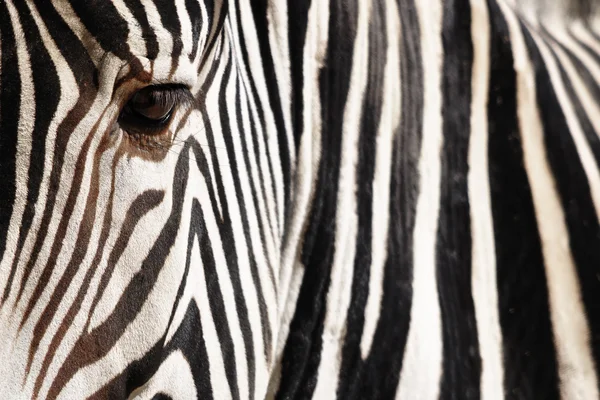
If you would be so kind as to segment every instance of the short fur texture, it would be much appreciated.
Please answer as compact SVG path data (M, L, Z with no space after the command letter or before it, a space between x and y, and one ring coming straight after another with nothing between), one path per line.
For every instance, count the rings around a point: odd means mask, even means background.
M424 0L2 0L0 6L0 388L4 398L65 399L449 399L599 399L600 344L600 26L596 1ZM122 116L136 110L130 101L141 89L156 85L166 92L159 107L171 106L168 122Z

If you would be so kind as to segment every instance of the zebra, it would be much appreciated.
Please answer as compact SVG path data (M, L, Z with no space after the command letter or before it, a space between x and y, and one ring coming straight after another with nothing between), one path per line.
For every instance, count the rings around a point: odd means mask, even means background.
M590 1L496 0L262 0L3 0L0 5L0 386L4 398L15 399L504 399L599 399L597 363L600 358L600 229L600 36L599 7Z

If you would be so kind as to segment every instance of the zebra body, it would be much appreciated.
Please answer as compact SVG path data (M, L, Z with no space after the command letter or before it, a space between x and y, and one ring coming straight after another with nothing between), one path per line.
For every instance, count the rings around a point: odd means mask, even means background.
M339 0L321 1L175 0L7 0L0 2L0 384L4 398L276 399L597 399L600 352L600 229L600 23L593 3L494 0Z

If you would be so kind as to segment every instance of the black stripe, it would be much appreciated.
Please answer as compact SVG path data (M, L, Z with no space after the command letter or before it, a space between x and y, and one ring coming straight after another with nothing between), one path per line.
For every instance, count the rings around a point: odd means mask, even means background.
M560 47L572 64L593 99L600 99L600 87L590 71L572 49L569 48L560 42L552 38L551 33L543 29L544 33L544 38L549 41L554 45ZM600 67L600 55L592 52L590 52L590 48L571 35L571 39L577 42L583 52L589 56L592 60L592 63L596 62L596 67Z
M251 191L251 200L254 206L260 239L261 250L268 262L265 232L270 232L274 235L276 232L271 225L268 216L266 221L261 218L259 212L257 185L260 185L262 197L265 207L268 207L266 196L264 189L264 180L260 178L260 169L257 173L259 182L255 182L252 178L250 162L249 158L250 154L247 144L247 136L251 136L253 141L253 145L257 145L257 139L255 127L255 122L250 117L250 132L241 132L239 136L241 143L242 154L249 176L249 184ZM264 354L267 359L270 359L270 351L272 340L271 329L269 325L262 286L258 272L258 268L251 237L246 207L244 205L242 215L242 220L244 228L244 234L250 256L249 260L253 282L257 292L261 322L263 333ZM241 103L247 99L242 100L242 87L238 76L236 80L236 92L240 94L236 98L236 115L238 127L240 132L243 128L242 105ZM269 263L268 270L272 285L275 289L276 285L273 270L274 266ZM257 168L259 168L258 159L258 149L254 147L255 160ZM245 104L249 108L251 104ZM249 200L241 204L247 204ZM268 215L268 208L266 212Z
M166 348L164 353L170 353L176 350L181 350L189 365L194 381L195 386L199 399L208 400L213 400L213 389L211 384L210 367L203 330L200 317L199 309L195 302L191 300L184 317L176 332ZM162 358L166 358L165 354ZM205 226L204 224L199 226Z
M191 222L188 237L188 242L185 266L173 305L167 326L162 336L145 354L142 358L129 363L122 372L94 394L93 399L106 399L129 398L131 393L148 382L157 371L161 363L165 361L171 353L177 350L181 350L189 363L197 388L202 388L202 399L212 400L212 388L210 384L210 371L198 308L194 300L188 304L185 315L178 328L167 345L165 347L165 341L187 284L191 261L191 254L194 238L198 238L201 247L206 236L205 224L198 202L194 201L192 207ZM145 192L150 195L154 195L159 192ZM141 195L137 200L141 202ZM201 374L198 369L202 369ZM185 155L181 158L186 159ZM190 148L186 147L186 151Z
M41 183L43 175L46 150L45 146L46 136L39 133L47 133L53 116L58 104L61 95L60 86L55 66L42 41L38 30L26 4L22 2L16 2L15 7L19 12L30 59L35 95L35 122L32 134L32 149L30 157L30 165L28 173L28 187L27 200L20 227L17 248L9 279L4 293L3 300L7 297L12 286L13 275L16 270L24 243L31 226L35 212L35 206L38 200Z
M591 333L591 342L594 359L600 360L600 281L598 277L600 273L600 227L592 199L588 181L568 126L555 92L543 59L529 32L524 28L525 42L535 69L537 100L544 127L544 143L546 147L547 157L556 185L565 216L569 239L570 249L575 262L581 288L583 301ZM596 134L592 131L587 131L587 135ZM592 129L584 124L583 128ZM596 158L595 168L599 165Z
M118 260L127 246L134 230L141 218L161 203L164 197L164 191L148 190L141 194L131 203L124 220L115 246L111 249L108 263L104 271L90 307L87 311L88 317L84 331L87 331L96 306L107 288L109 280L112 276ZM85 297L89 292L92 279L97 272L96 268L91 267L87 269L84 277L77 290L77 295L71 304L65 316L61 318L60 326L53 336L50 343L37 376L34 390L38 390L46 376L51 363L71 324L81 309ZM53 318L56 307L56 291L48 304L44 309L42 316L34 328L34 334L31 344L39 344L40 338L45 332L49 319ZM106 212L98 248L90 266L96 266L100 264L100 260L106 249L106 243L112 222L112 200ZM66 276L73 276L73 272L65 271L60 281ZM32 360L31 355L35 352L30 352L29 364ZM115 193L111 193L111 199Z
M221 176L221 169L216 152L215 138L207 108L203 106L200 110L205 124L205 134L215 170L216 184L222 212L221 219L217 219L223 250L231 279L234 295L248 362L248 379L249 383L255 380L254 353L252 334L250 327L247 310L241 287L234 236L231 227L231 219L228 208L226 191ZM220 58L226 62L225 69L221 81L216 83L221 83L219 95L221 130L226 143L226 149L230 163L230 169L234 179L236 203L242 205L239 177L236 173L236 162L230 135L231 129L229 123L227 109L226 87L232 77L232 58L231 49L229 55ZM222 348L227 377L234 400L240 398L237 380L237 369L233 352L233 347ZM205 94L213 82L219 64L214 64L209 73L204 84L205 89L200 91ZM212 198L212 184L209 189L214 212L218 212L216 201ZM222 313L212 313L221 319L225 318L224 309ZM211 183L209 174L205 170L204 175L207 183ZM240 213L244 213L243 207L240 207Z
M442 85L443 99L442 113L443 123L443 144L441 156L441 174L440 205L436 249L436 272L443 336L443 371L440 386L440 399L480 399L481 364L474 305L471 286L472 260L470 211L468 188L471 91L473 48L471 36L471 11L469 0L449 0L444 3L442 38L444 53Z
M504 385L506 396L510 399L559 399L557 368L550 317L545 273L540 241L531 192L524 166L522 146L518 125L516 96L517 90L512 52L508 27L495 0L489 0L491 37L490 88L488 105L489 143L488 152L491 199L497 266L498 305L503 344L504 364Z
M309 11L312 1L310 0L288 0L288 32L289 60L291 80L291 116L296 148L300 143L300 139L304 128L303 121L303 108L311 106L308 104L304 104L304 73L303 69L304 59L304 51L305 45Z
M241 112L242 111L241 100L247 106L250 131L240 135L239 134L243 151L244 162L248 169L248 173L251 178L250 163L250 158L253 154L258 176L260 177L257 182L251 180L250 185L252 192L252 197L257 214L259 212L257 190L265 207L266 219L257 218L261 237L261 242L266 256L266 251L265 247L268 239L272 244L277 245L279 236L278 226L274 226L269 216L273 215L269 209L268 195L266 191L265 180L262 174L263 170L261 161L259 143L265 134L264 126L257 127L258 123L255 119L251 109L251 104L248 98L241 99L241 94L244 89L238 77L237 87L236 92L240 94L236 100L236 115L238 126L242 129L243 118ZM272 285L276 288L277 284L273 270L274 266L269 265L269 273ZM253 149L250 155L250 150L247 144L247 137L251 138Z
M56 11L51 3L44 0L35 0L35 5L50 34L56 43L60 37L59 50L70 67L78 86L79 96L76 103L58 127L53 152L54 157L51 172L46 204L44 209L40 226L33 248L40 249L46 237L56 202L56 193L59 187L67 144L73 132L78 124L87 114L96 94L98 79L98 72L96 68L82 44L62 18ZM29 276L39 256L40 252L33 252L25 268L19 289L17 299L20 299ZM48 263L37 282L47 282L52 272Z
M223 33L223 29L228 12L228 2L226 1L215 0L213 1L204 1L203 3L207 10L208 20L206 23L209 24L208 35L206 42L201 50L203 56L198 66L198 72L202 71L206 65L207 62L215 60L215 58L207 57L211 54L217 43L222 42L224 37ZM217 9L215 7L215 1L219 1L221 3Z
M20 94L21 88L21 78L19 74L16 42L9 13L5 3L0 1L0 44L1 48L0 55L0 141L0 186L3 192L0 198L0 255L5 253L8 229L16 196L16 151L18 136L18 125L20 114L21 98ZM13 264L5 289L3 300L8 296L16 269Z
M273 117L275 126L278 136L279 152L272 155L268 143L268 134L264 134L263 143L268 161L268 166L271 179L269 183L275 197L277 193L274 172L275 168L274 161L279 159L283 178L282 185L284 203L279 206L279 202L275 202L275 208L272 212L279 217L279 208L287 206L290 194L290 158L279 90L273 59L270 53L267 12L267 0L256 0L251 2L257 37L269 101L269 110L264 109L259 97L254 80L249 79L250 92L248 96L254 100L258 114L261 127L266 127L265 113L270 112ZM242 65L246 67L247 76L251 77L255 75L250 70L250 58L245 46L241 46L243 61ZM242 20L239 6L235 8L237 21L241 24ZM245 43L244 30L238 29L240 43ZM283 232L283 227L279 225L279 218L277 218L278 226L277 232ZM288 216L284 215L284 226Z
M256 288L257 293L259 310L261 322L264 350L266 360L270 360L271 356L272 334L268 319L267 305L264 298L264 294L258 272L258 268L254 255L249 260L253 282ZM198 142L192 141L192 147L197 163L198 168L206 181L209 197L213 210L218 210L217 199L217 195L214 191L214 188L208 165L207 159ZM212 129L209 127L211 134L212 136Z
M172 397L162 392L155 394L152 398L152 400L173 400Z
M235 244L235 236L231 224L231 218L228 207L221 203L223 214L223 219L219 227L223 244L223 248L233 288L237 311L245 347L248 366L248 376L250 399L254 399L254 389L256 373L255 368L255 351L253 343L253 333L250 325L247 307L244 297L239 271L238 256ZM233 70L232 58L229 58L224 71L219 96L221 129L223 133L224 142L228 157L235 193L228 193L224 188L221 181L218 181L222 199L229 199L233 197L235 202L240 205L239 209L245 244L250 244L250 239L248 217L240 181L238 162L231 135L232 131L230 121L230 115L227 98L227 87L234 84L239 91L237 76ZM248 245L248 256L253 259L252 248ZM239 125L237 129L243 129L243 125ZM239 109L239 94L237 105ZM238 124L242 121L237 120Z
M583 107L582 102L575 90L563 66L560 62L553 48L549 46L549 50L552 54L557 66L566 91L572 104L578 122L594 156L595 160L595 168L598 168L598 160L600 160L600 138L594 128L591 121ZM566 54L567 58L571 61L585 88L592 99L600 99L600 88L590 72L576 56L573 52L558 42L552 40L548 33L547 38L555 45L559 46Z
M260 228L262 237L264 236L263 231L265 224L268 228L269 239L272 243L277 244L279 239L282 243L283 241L279 233L269 217L273 210L269 211L269 197L266 190L266 179L259 179L259 182L252 182L254 187L260 186L254 190L259 191L264 205L265 204L267 215L266 221L263 222L259 217ZM263 168L261 167L262 163L259 148L259 142L265 134L264 127L260 126L260 122L253 118L250 117L254 116L250 110L250 103L246 98L246 102L249 109L250 121L250 136L252 141L254 161L258 171L259 176L262 176ZM269 273L272 285L277 290L277 282L275 277L275 273L273 270L277 266L269 265ZM263 246L266 242L267 238L262 238ZM242 136L243 143L245 141L244 135Z
M91 35L92 34L105 51L110 52L124 60L129 60L133 58L127 40L129 32L128 24L118 12L112 2L95 1L90 3L86 2L73 1L69 3L73 9Z
M171 352L177 349L182 350L192 370L196 388L200 397L209 400L213 398L212 389L210 382L210 373L209 362L203 335L199 312L200 311L193 300L189 305L184 318L173 338L167 347L166 351ZM190 232L188 240L188 250L186 272L189 267L194 238L198 239L199 248L204 252L204 249L212 245L207 231L204 217L204 213L200 204L197 199L194 199L192 207L192 215L190 223ZM207 284L207 294L209 298L214 294L209 290ZM223 323L215 321L215 325L220 325ZM188 278L186 274L183 278Z
M364 327L365 309L369 292L369 282L371 265L372 217L380 210L373 210L373 184L377 146L377 133L379 129L384 93L384 81L388 47L385 8L382 0L373 4L369 30L368 79L362 106L362 118L358 146L357 174L356 179L357 213L358 220L355 257L353 267L353 276L350 301L348 311L337 392L337 398L342 399L358 398L364 364L362 359L360 345Z
M363 379L359 399L391 399L395 397L399 381L410 323L410 312L412 304L413 254L413 235L419 186L418 162L420 153L423 121L423 73L420 43L421 35L414 2L409 0L400 2L401 37L400 60L401 92L401 123L398 131L394 132L390 189L388 252L383 279L383 295L381 301L381 310L370 353L365 362Z
M152 28L150 26L144 6L141 4L141 0L125 0L125 3L133 15L142 32L146 47L146 55L149 60L155 60L159 51L159 47L156 35Z
M578 43L588 56L594 60L598 64L600 64L600 55L587 44L576 36L573 33L571 29L568 30L572 39ZM583 26L586 31L591 37L592 41L600 42L600 35L596 34L591 28L588 22L585 20Z
M179 63L179 57L181 56L183 48L181 26L178 16L175 4L172 0L153 0L160 17L163 28L169 32L173 41L173 47L169 56L171 59L171 74L175 71Z
M53 398L57 396L73 375L80 369L92 363L105 356L123 334L128 325L135 319L155 285L161 271L177 237L177 233L180 228L185 196L189 175L188 147L184 147L175 167L174 178L172 185L172 196L174 200L170 214L157 238L140 267L122 292L120 297L111 314L97 327L87 334L80 336L60 368L54 381L49 389L48 398ZM208 247L206 253L210 252L212 258L212 248ZM228 326L220 328L229 332ZM222 311L212 315L224 315ZM174 303L179 300L176 296Z
M193 46L189 56L190 61L193 61L197 56L202 24L209 24L210 22L208 19L205 21L202 20L202 15L199 3L195 0L186 0L185 3L187 15L189 15L192 28L192 40Z
M203 264L207 290L210 306L210 312L215 320L215 326L221 349L226 376L233 400L239 400L240 396L239 392L236 359L231 331L226 316L226 311L217 273L216 264L213 253L213 245L207 235L203 235L204 240L199 245L202 250L201 255ZM220 238L224 242L226 238ZM224 249L227 253L227 249Z
M310 217L304 238L301 259L305 271L283 356L281 380L277 398L311 398L316 384L319 364L321 360L322 338L326 308L326 297L330 283L331 264L333 260L336 230L335 225L344 113L351 81L351 70L353 62L353 48L356 35L358 16L358 2L354 1L330 0L329 41L326 61L319 77L322 125L321 148L321 159L317 174L317 182Z

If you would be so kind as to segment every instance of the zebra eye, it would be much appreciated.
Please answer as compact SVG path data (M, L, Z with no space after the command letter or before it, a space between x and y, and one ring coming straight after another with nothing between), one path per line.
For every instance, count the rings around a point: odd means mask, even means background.
M184 101L188 99L191 95L186 88L178 85L151 85L137 91L129 100L123 109L119 118L119 123L128 131L138 134L144 134L155 135L161 132L167 127L176 108Z
M161 89L150 86L136 92L130 101L131 110L140 116L152 121L160 121L166 119L171 113L174 107L174 97L166 95L169 93Z

